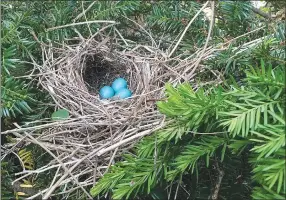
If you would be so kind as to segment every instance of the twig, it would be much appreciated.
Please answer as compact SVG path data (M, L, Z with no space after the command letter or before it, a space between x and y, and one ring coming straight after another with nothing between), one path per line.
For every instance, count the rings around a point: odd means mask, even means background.
M18 154L13 151L10 152L12 153L17 157L21 164L23 171L25 171L25 166L22 160L19 156Z
M82 162L87 158L92 155L93 155L98 151L108 145L108 143L104 145L102 145L102 146L98 148L93 150L93 151L82 158L74 165L70 168L70 172L71 172ZM49 191L49 194L51 194L62 182L68 175L68 173L65 173L53 186ZM49 188L45 190L46 192ZM40 195L39 193L37 196ZM30 199L29 197L28 199Z
M15 144L6 152L5 153L2 157L1 155L1 161L4 160L4 159L8 154L13 153L14 150L17 146L19 144L26 138L24 137L21 139Z
M213 199L211 200L216 200L218 199L218 195L220 188L222 180L224 175L224 171L221 169L220 168L218 164L218 162L219 161L215 160L216 168L218 172L218 176L215 186L214 190L211 197Z
M150 38L152 40L152 44L155 44L155 47L157 47L157 45L155 41L149 32L145 29L143 28L145 27L143 27L139 24L133 20L130 19L123 15L122 14L123 17L130 21L131 21L141 28Z
M200 56L197 61L196 61L194 66L192 70L188 76L188 80L189 79L193 76L193 74L198 66L199 66L199 64L201 60L204 55L206 49L210 39L214 23L215 17L214 18L215 14L215 2L213 2L215 1L211 2L212 14L212 16L209 29L208 34L206 41L206 42Z
M48 48L48 45L38 39L38 38L33 30L28 29L28 30L33 37L34 37L35 41L41 45L47 46Z
M117 29L115 26L114 29L116 32L120 37L122 39L126 46L129 46L127 42L121 34Z
M98 1L95 1L91 3L86 10L85 10L76 17L73 21L74 22L78 19L84 15L85 15L86 12L91 9L91 7Z
M84 116L80 117L71 119L65 120L54 122L49 123L45 124L32 127L28 127L24 128L19 127L15 129L8 130L1 133L2 134L7 134L17 132L21 132L33 130L33 131L35 130L47 128L52 127L61 126L66 124L70 124L72 122L76 122L77 120L86 118L89 116Z
M41 169L33 170L26 170L21 172L15 173L15 177L16 176L23 174L31 174L33 173L38 174L54 168L59 167L60 167L60 164L55 164L57 165L48 166L50 167L45 166L40 168ZM78 162L76 161L71 161L63 164L66 165L72 164Z
M166 98L163 98L159 99L147 99L146 102L151 102L149 101L153 102L162 101L166 101L168 99Z
M252 11L257 14L269 20L272 20L271 16L268 14L254 7L252 7Z
M227 133L227 131L223 132L218 132L206 133L202 133L198 132L188 131L191 133L201 135L214 135L218 134Z
M83 13L86 21L88 21L85 13L84 6L83 7L84 2L82 0L82 5L81 3L82 7ZM88 30L89 28L90 36L92 35L92 30L91 32L90 26L91 25L87 24Z
M117 148L118 147L124 144L136 139L147 135L157 130L161 129L164 125L165 124L161 124L161 126L159 126L153 129L144 131L140 133L130 137L115 144L105 149L99 151L96 155L99 156L103 155L105 153ZM162 121L164 121L163 119Z
M50 28L49 28L45 31L50 31L63 28L73 26L85 24L98 23L109 23L113 24L117 23L115 21L103 20L96 20L92 21L88 21L75 23L69 24L64 25Z
M217 45L216 47L223 45L225 45L232 42L233 41L234 41L240 38L250 34L257 31L262 29L266 27L264 26L261 27L256 29L241 35L226 42L222 44Z
M180 179L178 180L178 184L176 190L174 198L174 200L178 199L177 198L179 187L180 186L182 181L182 176L184 175L180 175Z
M61 168L61 166L58 166L56 173L54 176L54 177L51 183L50 184L49 188L51 188L56 180L57 176L57 173L58 175Z
M207 1L203 6L196 14L191 20L186 27L178 41L173 49L168 56L168 58L170 58L177 48L183 38L190 26L193 22L198 16L207 5L208 5L209 1Z
M53 157L60 163L62 168L67 172L64 173L71 175L69 176L73 177L75 182L76 183L80 186L81 186L78 182L76 178L75 179L74 177L69 170L70 169L67 169L64 165L53 153L42 144L29 134L25 132L23 133L29 138L36 144L37 144L41 147ZM44 195L43 199L47 199L53 191L54 190L50 190ZM88 197L92 199L92 198L88 192L82 187L80 188L85 192ZM14 123L15 126L19 128L20 126L16 123Z

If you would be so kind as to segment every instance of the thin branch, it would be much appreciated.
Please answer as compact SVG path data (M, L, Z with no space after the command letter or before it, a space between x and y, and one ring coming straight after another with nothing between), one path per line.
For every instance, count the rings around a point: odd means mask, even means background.
M6 134L18 132L31 131L52 127L54 127L61 126L66 124L71 125L72 122L77 123L77 119L78 120L82 119L81 120L92 116L85 115L87 116L83 116L76 118L74 118L66 120L58 121L36 126L23 128L21 127L5 131L0 134ZM96 124L99 125L104 125L102 124ZM96 125L95 123L94 125Z
M122 39L126 46L129 46L127 42L122 35L117 29L115 26L114 29L121 39Z
M64 164L60 161L58 157L57 157L47 148L40 142L36 140L36 139L26 132L23 133L29 138L36 144L37 144L41 147L53 157L60 163L62 168L64 169L66 174L68 174L74 179L75 183L79 185L83 191L88 197L92 199L92 198L88 192L79 184L77 180L71 173L68 168L64 166ZM44 195L43 199L47 199L51 194L54 190L53 189L52 191L53 187ZM16 123L14 123L15 126L19 128L21 127Z
M188 78L189 80L193 75L193 74L198 66L199 66L199 64L202 58L203 57L209 42L213 28L214 23L215 19L215 2L213 2L215 1L211 2L212 14L212 16L209 29L208 34L206 41L206 42L200 56L196 62L195 65L189 75Z
M117 148L118 147L124 144L134 140L140 137L146 136L147 135L157 130L161 129L164 125L165 124L160 124L162 125L155 128L156 129L147 130L135 135L125 139L126 140L123 140L105 149L101 150L95 155L100 156L101 156L101 155L110 151ZM164 122L164 118L162 121Z
M207 5L208 5L209 1L207 1L203 6L196 14L191 20L186 27L178 41L173 49L168 56L168 58L170 58L177 48L184 36L189 28L193 22L198 16Z
M86 12L91 9L91 7L98 1L95 1L91 3L86 10L85 10L76 17L73 21L74 22L78 19L84 15L85 15Z
M218 199L218 195L220 188L222 180L224 175L224 171L221 169L220 168L218 164L218 163L217 159L215 162L217 171L218 171L218 175L214 190L211 197L213 199L211 200L216 200Z
M75 23L69 24L64 25L50 28L49 28L45 31L50 31L63 28L73 26L85 24L98 23L109 23L113 24L117 23L115 21L103 20L96 20L92 21L88 21Z
M232 42L236 40L252 33L260 30L264 28L265 28L265 26L261 26L263 27L258 28L246 33L239 36L230 40L229 40L226 42L222 44L218 44L218 45L214 47L216 48L222 46L223 46Z
M157 47L157 45L151 34L142 26L135 21L126 17L127 16L122 15L123 17L132 22L138 26L149 36L152 41L152 44L156 46L154 47Z
M196 132L190 131L190 133L200 135L214 135L218 134L227 133L227 131L223 132L218 132L204 133Z
M13 151L10 153L12 153L17 157L21 164L23 171L25 171L25 165L22 160L19 156L18 154Z
M84 6L83 7L84 2L82 0L82 5L81 3L82 7L84 16L86 21L88 21L85 13ZM90 26L91 25L87 24L88 30L89 28L90 36L92 35L92 30L91 32Z
M253 12L269 20L272 20L271 16L268 14L254 7L252 9Z

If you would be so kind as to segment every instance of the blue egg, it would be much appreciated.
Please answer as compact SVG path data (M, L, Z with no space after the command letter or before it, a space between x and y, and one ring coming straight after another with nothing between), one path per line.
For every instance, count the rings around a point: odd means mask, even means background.
M122 88L122 89L116 92L115 97L119 97L120 99L124 99L130 97L132 94L130 90L126 88Z
M124 88L127 88L127 81L123 78L118 78L112 83L112 87L115 92L116 92Z
M113 97L115 92L114 91L112 88L113 87L107 86L105 86L101 88L99 93L101 98L103 99L107 99Z

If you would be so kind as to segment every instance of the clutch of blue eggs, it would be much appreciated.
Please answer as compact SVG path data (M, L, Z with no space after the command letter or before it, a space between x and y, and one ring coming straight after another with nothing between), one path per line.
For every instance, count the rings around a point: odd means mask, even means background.
M101 100L102 99L110 99L114 97L116 97L120 99L124 99L130 97L131 97L132 93L131 92L127 87L127 81L123 78L118 78L114 80L111 86L105 86L101 88L99 92Z

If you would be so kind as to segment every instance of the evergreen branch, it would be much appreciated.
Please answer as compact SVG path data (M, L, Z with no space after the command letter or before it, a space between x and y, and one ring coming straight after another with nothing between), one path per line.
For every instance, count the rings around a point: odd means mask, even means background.
M230 144L228 146L232 151L233 154L241 155L241 153L250 145L254 143L249 140L244 138L238 138L236 139L232 139L230 140Z
M253 141L257 143L257 144L250 150L260 155L257 158L258 160L263 157L265 158L268 157L277 151L285 147L285 134L284 130L285 126L283 125L273 125L267 124L269 125L258 125L258 128L261 133L260 133L256 131L252 131L253 135L258 137L250 140Z
M285 196L286 194L285 192L280 194L279 194L265 186L261 186L263 187L254 187L252 194L252 198L256 200L267 200L271 199L280 200L285 200Z
M189 124L193 128L197 126L202 122L207 122L211 118L216 115L217 110L219 110L222 102L223 102L222 88L213 89L209 95L205 95L206 92L201 88L195 92L190 85L187 83L181 85L174 89L170 84L166 84L166 93L168 97L167 101L163 102L158 102L157 104L159 108L162 113L177 120L182 121Z
M98 19L115 18L120 16L121 15L125 15L125 16L129 15L134 12L134 11L139 9L140 3L139 1L122 1L118 2L101 2L95 6L98 8L96 9L97 11L94 17L94 18ZM110 4L112 5L107 5Z
M262 121L260 119L261 113L264 113L263 118L264 116L264 123L266 123L270 120L268 120L269 115L268 110L272 107L278 107L280 103L281 102L277 101L266 102L248 99L248 100L244 99L247 104L243 103L235 103L231 101L227 100L223 101L227 104L237 109L238 110L234 110L227 112L219 112L218 114L225 119L221 120L221 126L228 126L228 130L232 135L234 138L236 135L240 135L243 137L247 137L249 133L250 130L255 130L260 122Z
M189 84L183 84L175 88L168 84L166 86L167 100L158 102L158 106L161 112L165 114L174 121L168 126L145 139L137 145L137 154L140 157L130 157L120 164L121 167L117 173L120 178L115 185L110 188L108 182L102 183L102 187L97 191L109 191L111 188L113 192L113 198L127 198L141 193L145 193L149 194L151 190L163 178L167 181L173 181L189 170L193 173L195 168L197 168L198 162L205 158L207 167L209 165L210 159L220 148L221 160L224 160L225 153L228 145L232 149L234 153L241 152L247 148L250 144L255 146L251 149L259 160L255 159L254 174L253 178L260 184L269 188L275 187L277 193L281 193L283 185L284 169L285 160L280 160L272 155L278 155L285 146L285 136L282 136L280 128L285 123L281 117L284 113L281 102L281 94L273 96L274 93L269 93L267 89L277 88L275 84L263 90L264 83L262 79L261 83L255 86L243 87L239 88L235 87L230 92L223 92L221 88L212 89L207 92L201 89L193 91ZM238 132L235 136L242 132L242 136L247 139L240 139L234 138L229 145L227 137L209 136L202 135L198 138L186 135L196 129L213 130L217 128L217 121L221 121L221 125L229 125L229 129L232 135L231 128ZM230 125L226 123L234 119L241 122ZM256 79L253 76L248 79L249 83L253 83ZM182 151L178 150L181 146L185 147ZM157 180L153 180L154 176L159 176ZM184 138L189 138L185 143ZM249 132L253 135L249 138ZM279 76L272 76L273 79ZM264 156L268 156L267 161ZM159 173L155 175L155 171Z
M136 146L138 155L142 158L146 158L154 154L157 148L160 152L160 149L163 149L163 147L174 141L175 144L182 139L182 137L189 133L190 128L188 125L178 122L174 122L169 125L153 133L151 137L144 138L140 143Z
M191 169L191 173L193 173L199 159L202 159L202 157L206 157L206 165L208 168L210 160L210 159L218 148L223 145L226 145L227 141L223 138L212 136L206 136L199 138L201 139L190 144L185 146L184 150L179 154L171 165L175 169L171 171L168 172L167 176L167 180L170 181L175 179L178 175L183 173L187 170ZM222 157L224 156L223 154Z
M120 167L116 166L112 166L109 173L105 174L103 178L101 178L99 182L96 183L94 187L90 190L90 194L93 196L96 196L100 194L101 193L106 193L110 190L114 188L118 183L125 175L126 173Z
M9 14L8 17L10 17L2 22L4 26L3 25L3 30L2 30L4 34L2 36L0 40L1 43L12 43L12 40L16 38L17 35L19 35L18 29L22 23L25 18L25 17L28 13L27 12L23 13L17 12L13 14L15 15Z
M2 53L3 53L2 58L2 63L4 71L8 75L10 75L10 69L13 68L15 69L16 67L16 63L20 62L19 61L19 59L12 58L15 57L16 53L16 45L12 45L8 48L5 48ZM4 74L5 76L5 73Z
M254 165L253 171L252 171L254 174L253 179L255 180L262 185L264 185L268 187L268 189L272 189L275 185L276 192L279 194L282 189L282 193L286 193L286 181L285 172L286 168L285 155L285 149L281 148L279 151L275 152L275 153L272 157L262 158L260 158L257 162L256 158L252 159L251 161Z
M261 68L249 66L250 70L247 70L246 73L247 78L246 79L249 83L249 85L254 86L264 86L266 85L271 86L275 88L278 87L279 89L281 88L285 88L285 75L284 77L285 72L283 69L284 66L277 66L274 70L270 64L266 69L263 59L261 62L260 66Z
M3 85L1 87L1 102L2 106L1 113L1 117L2 115L5 117L10 117L11 115L16 118L16 113L23 115L24 113L28 113L32 112L32 110L26 101L28 98L28 91L25 87L24 82L19 80L15 80L15 79L11 77L9 78L4 79Z
M131 156L125 155L125 161L118 163L117 166L112 166L111 171L103 176L100 180L91 190L92 196L96 196L102 192L106 192L112 189L113 193L112 198L117 199L127 198L128 199L131 195L134 196L139 192L145 192L149 194L151 190L159 180L165 170L163 164L164 163L161 159L157 159L155 163L153 158L135 158Z
M218 114L223 118L220 124L222 126L228 126L228 130L234 137L239 134L243 137L247 137L250 130L255 131L259 124L275 123L278 122L285 125L285 121L282 116L284 116L283 103L282 103L285 98L281 86L285 84L283 82L285 79L285 72L281 71L281 67L279 66L273 70L271 66L267 69L265 69L263 60L261 62L261 70L254 68L250 68L252 72L248 72L245 80L248 81L249 87L234 88L234 90L230 92L224 93L223 95L236 98L236 103L231 99L225 99L224 102L230 106L228 107L233 107L231 111L229 112L220 111ZM266 83L268 87L265 87Z

